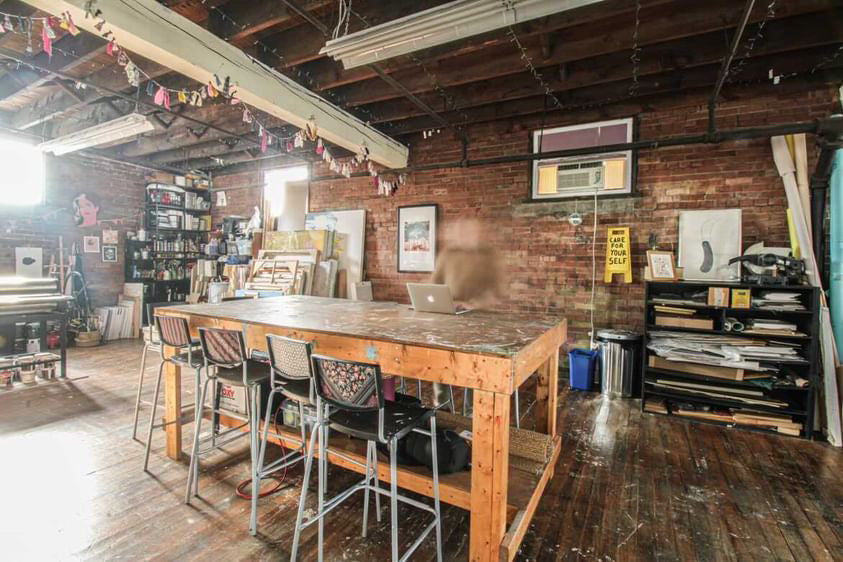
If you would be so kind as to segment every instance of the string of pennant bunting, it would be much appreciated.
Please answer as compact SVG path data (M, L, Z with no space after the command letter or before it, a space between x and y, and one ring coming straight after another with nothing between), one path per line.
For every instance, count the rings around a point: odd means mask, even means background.
M318 126L312 117L305 128L289 136L283 136L271 131L264 121L236 95L236 85L231 83L230 77L221 78L217 75L205 85L194 89L175 89L163 85L134 63L127 51L120 47L112 31L103 31L106 21L101 11L95 7L95 0L88 0L85 5L86 17L96 19L95 28L107 42L106 53L117 58L117 62L124 70L128 83L140 91L141 84L145 82L144 90L154 103L170 111L175 103L201 107L210 100L218 99L242 110L242 121L250 125L257 136L261 151L265 153L272 145L291 154L296 149L304 148L306 143L313 145L315 153L321 157L331 171L347 178L357 169L365 165L365 169L371 176L380 195L390 195L405 182L405 175L400 173L394 181L382 178L373 162L369 158L369 149L365 144L361 145L352 158L343 162L334 157L318 133ZM52 45L62 31L75 36L80 32L70 13L66 12L58 16L22 16L0 11L0 34L17 33L27 35L26 53L33 54L32 40L36 29L40 24L40 38L44 52L51 58L55 49L69 56L75 56Z

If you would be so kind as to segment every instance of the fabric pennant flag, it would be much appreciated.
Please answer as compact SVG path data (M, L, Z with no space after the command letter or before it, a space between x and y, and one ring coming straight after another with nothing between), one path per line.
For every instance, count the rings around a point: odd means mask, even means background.
M156 95L155 94L155 83L151 80L150 79L147 83L146 88L146 94L150 96Z
M286 149L288 153L292 152L294 147L292 141L288 140L286 143Z
M265 129L263 129L261 135L261 152L266 152L268 147L268 137L267 133Z
M160 106L163 105L164 101L165 90L163 86L160 86L157 92L155 93L154 100L153 100L155 104Z
M52 55L52 40L49 35L47 31L49 27L48 23L45 21L42 27L42 31L41 36L43 45L43 49L47 54L50 58Z
M182 104L187 103L187 93L186 91L182 89L181 91L180 89L177 95L178 99L178 102Z
M164 89L163 100L163 104L166 109L169 110L171 109L169 91L170 90Z
M43 21L42 28L42 32L47 34L45 35L50 39L56 39L56 34L53 28L52 18L47 18Z
M320 137L317 141L317 145L315 150L316 154L322 154L324 151L324 146L323 142L321 138Z
M100 19L94 26L96 30L101 32L106 22L106 20L104 19Z

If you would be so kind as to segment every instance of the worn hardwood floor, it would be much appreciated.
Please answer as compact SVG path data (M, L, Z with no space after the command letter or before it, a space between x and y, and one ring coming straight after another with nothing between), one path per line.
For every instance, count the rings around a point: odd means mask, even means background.
M640 414L635 401L603 401L593 394L563 393L559 421L564 443L557 470L521 548L519 560L843 560L843 453L826 445ZM143 446L129 439L140 344L125 341L90 350L71 350L68 380L0 392L0 560L125 559L288 560L301 475L299 466L286 476L290 487L260 502L259 537L248 535L248 503L234 495L234 486L249 475L246 441L204 461L201 482L202 498L191 507L182 504L187 465L166 460L162 430L156 431L149 474L142 472ZM326 560L386 560L389 552L388 503L380 525L371 516L369 539L360 538L361 496L336 509L328 518ZM444 507L444 548L446 560L466 560L468 519L465 511ZM411 539L427 521L410 508L400 510L402 538ZM329 487L335 492L356 478L339 468L331 468ZM304 535L303 558L315 559L315 528ZM434 560L430 540L413 560ZM156 362L149 367L146 397L151 398ZM522 392L522 409L529 419L530 392ZM185 376L185 401L192 401L192 390ZM142 410L141 427L148 421L148 410Z

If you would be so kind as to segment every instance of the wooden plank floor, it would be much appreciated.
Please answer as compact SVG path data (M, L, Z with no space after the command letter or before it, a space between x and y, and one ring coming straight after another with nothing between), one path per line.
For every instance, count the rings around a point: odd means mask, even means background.
M843 453L826 445L640 414L637 401L603 401L595 395L563 392L558 416L564 445L556 471L521 548L518 560L843 560ZM5 560L114 559L288 560L302 471L297 466L286 476L290 487L260 502L260 535L248 536L248 502L234 496L234 487L248 475L246 443L237 444L204 462L201 477L202 498L192 508L182 504L186 466L165 459L162 430L156 431L149 474L142 473L143 446L130 440L132 410L140 348L137 342L122 342L91 350L70 351L69 380L0 392L0 558ZM369 539L359 538L362 498L355 498L328 516L326 560L387 560L389 551L388 509L380 525L371 518ZM466 511L443 506L445 559L466 560L468 520ZM427 520L409 508L401 508L402 538L411 540ZM329 488L338 491L356 477L338 468L331 468ZM315 532L304 533L303 559L315 559ZM429 541L413 560L434 560L434 552ZM151 398L156 362L150 365L146 398ZM185 402L193 401L189 377L185 377ZM530 393L522 391L522 412L529 410ZM141 423L148 421L148 410L142 410Z

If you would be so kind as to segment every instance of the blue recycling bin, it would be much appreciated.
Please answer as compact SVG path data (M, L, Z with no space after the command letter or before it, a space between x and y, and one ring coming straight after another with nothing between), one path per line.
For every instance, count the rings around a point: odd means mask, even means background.
M593 351L585 349L572 349L569 353L570 388L575 389L588 391L592 390L592 385L594 370L599 351Z

